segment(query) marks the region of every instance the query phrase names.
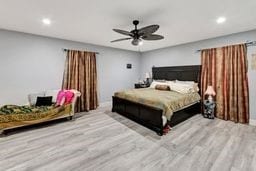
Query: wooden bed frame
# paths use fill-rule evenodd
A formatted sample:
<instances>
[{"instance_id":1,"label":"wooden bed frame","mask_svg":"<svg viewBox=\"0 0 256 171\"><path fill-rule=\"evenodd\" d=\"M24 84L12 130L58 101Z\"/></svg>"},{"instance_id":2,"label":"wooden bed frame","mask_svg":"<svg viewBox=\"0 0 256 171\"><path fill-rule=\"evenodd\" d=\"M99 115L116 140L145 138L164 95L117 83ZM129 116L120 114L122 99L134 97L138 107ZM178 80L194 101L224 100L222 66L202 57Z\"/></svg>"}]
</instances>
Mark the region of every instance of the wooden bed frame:
<instances>
[{"instance_id":1,"label":"wooden bed frame","mask_svg":"<svg viewBox=\"0 0 256 171\"><path fill-rule=\"evenodd\" d=\"M153 130L157 132L159 136L163 135L163 129L164 127L162 121L162 115L163 111L160 109L152 107L137 103L127 100L113 96L112 98L113 100L112 112L116 112L129 118ZM152 69L153 79L158 80L173 80L190 81L194 81L200 83L200 79L201 65L193 65L191 66L186 66L164 67L153 67ZM200 102L183 109L173 113L172 117L168 124L172 127L195 115L201 113L201 106Z\"/></svg>"}]
</instances>

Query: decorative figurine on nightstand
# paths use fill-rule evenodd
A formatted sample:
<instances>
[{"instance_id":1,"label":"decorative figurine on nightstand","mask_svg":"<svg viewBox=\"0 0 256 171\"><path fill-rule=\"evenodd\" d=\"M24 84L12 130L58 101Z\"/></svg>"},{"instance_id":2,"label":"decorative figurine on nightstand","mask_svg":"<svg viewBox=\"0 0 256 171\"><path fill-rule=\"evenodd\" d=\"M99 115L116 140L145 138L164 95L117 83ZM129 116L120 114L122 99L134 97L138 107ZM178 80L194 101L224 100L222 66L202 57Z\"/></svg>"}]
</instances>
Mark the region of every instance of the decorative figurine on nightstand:
<instances>
[{"instance_id":1,"label":"decorative figurine on nightstand","mask_svg":"<svg viewBox=\"0 0 256 171\"><path fill-rule=\"evenodd\" d=\"M135 84L135 88L145 88L150 87L150 85L152 82L152 78L150 78L150 73L147 72L145 75L145 79L143 80L139 79L139 83L137 83Z\"/></svg>"},{"instance_id":2,"label":"decorative figurine on nightstand","mask_svg":"<svg viewBox=\"0 0 256 171\"><path fill-rule=\"evenodd\" d=\"M145 82L144 83L148 86L150 86L150 74L147 72L146 71L145 78Z\"/></svg>"},{"instance_id":3,"label":"decorative figurine on nightstand","mask_svg":"<svg viewBox=\"0 0 256 171\"><path fill-rule=\"evenodd\" d=\"M208 100L204 100L204 113L203 115L205 118L214 119L214 112L216 104L215 103L213 100L213 97L211 97L216 95L216 94L212 86L208 86L206 91L205 94L206 95L208 95Z\"/></svg>"}]
</instances>

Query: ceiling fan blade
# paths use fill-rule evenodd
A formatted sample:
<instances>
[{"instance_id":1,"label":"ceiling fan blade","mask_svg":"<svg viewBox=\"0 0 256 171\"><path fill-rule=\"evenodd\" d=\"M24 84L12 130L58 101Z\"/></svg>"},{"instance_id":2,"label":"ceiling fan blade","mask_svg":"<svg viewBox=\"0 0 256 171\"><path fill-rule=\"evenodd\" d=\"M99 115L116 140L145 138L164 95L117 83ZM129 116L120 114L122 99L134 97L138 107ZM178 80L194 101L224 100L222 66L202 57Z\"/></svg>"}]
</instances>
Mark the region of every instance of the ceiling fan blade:
<instances>
[{"instance_id":1,"label":"ceiling fan blade","mask_svg":"<svg viewBox=\"0 0 256 171\"><path fill-rule=\"evenodd\" d=\"M119 39L111 41L111 43L120 41L129 40L133 38L122 38L120 39Z\"/></svg>"},{"instance_id":2,"label":"ceiling fan blade","mask_svg":"<svg viewBox=\"0 0 256 171\"><path fill-rule=\"evenodd\" d=\"M164 39L164 37L160 35L152 34L150 35L148 35L142 36L142 39L147 40L159 40Z\"/></svg>"},{"instance_id":3,"label":"ceiling fan blade","mask_svg":"<svg viewBox=\"0 0 256 171\"><path fill-rule=\"evenodd\" d=\"M144 27L138 30L138 34L141 35L146 35L151 34L155 32L159 29L159 25L149 25L151 26Z\"/></svg>"},{"instance_id":4,"label":"ceiling fan blade","mask_svg":"<svg viewBox=\"0 0 256 171\"><path fill-rule=\"evenodd\" d=\"M133 36L134 34L130 32L123 30L117 29L113 29L113 31L114 31L121 34L129 36Z\"/></svg>"}]
</instances>

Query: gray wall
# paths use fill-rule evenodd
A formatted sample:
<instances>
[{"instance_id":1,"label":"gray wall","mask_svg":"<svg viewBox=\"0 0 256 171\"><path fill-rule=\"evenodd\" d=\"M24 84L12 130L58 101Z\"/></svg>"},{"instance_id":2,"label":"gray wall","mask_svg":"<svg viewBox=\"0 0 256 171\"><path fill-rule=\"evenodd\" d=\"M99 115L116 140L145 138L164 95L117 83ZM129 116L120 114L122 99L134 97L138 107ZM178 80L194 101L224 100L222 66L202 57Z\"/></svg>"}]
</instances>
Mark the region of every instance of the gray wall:
<instances>
[{"instance_id":1,"label":"gray wall","mask_svg":"<svg viewBox=\"0 0 256 171\"><path fill-rule=\"evenodd\" d=\"M97 65L99 89L99 96L100 102L110 101L114 91L133 87L133 83L138 80L140 60L140 53L99 46L57 39L10 31L0 30L0 105L5 104L22 104L27 103L27 94L49 89L57 89L61 87L64 69L65 55L61 48L78 49L92 51L96 51L100 53L97 57ZM126 69L127 62L133 64L133 69Z\"/></svg>"},{"instance_id":2,"label":"gray wall","mask_svg":"<svg viewBox=\"0 0 256 171\"><path fill-rule=\"evenodd\" d=\"M197 49L213 47L244 42L248 40L256 40L256 30L217 38L195 42L177 46L170 47L148 52L140 53L99 46L63 40L4 30L0 30L0 105L5 104L23 104L27 102L27 94L49 89L57 89L61 87L64 68L65 55L61 48L78 49L92 51L97 51L101 53L97 57L97 64L99 88L99 94L100 102L106 102L111 100L111 97L115 91L123 89L132 88L134 83L137 82L139 77L143 78L146 72L151 71L151 66L172 66L200 64L200 53L194 53ZM256 46L248 47L249 70L250 106L251 119L256 119L256 107L255 103L256 99L256 71L251 70L250 64L251 60L251 54L256 52ZM130 70L125 68L127 63L132 63L134 67Z\"/></svg>"},{"instance_id":3,"label":"gray wall","mask_svg":"<svg viewBox=\"0 0 256 171\"><path fill-rule=\"evenodd\" d=\"M177 46L170 47L142 53L141 66L141 76L144 76L145 72L150 72L153 65L154 66L169 66L190 65L196 65L200 64L200 53L195 53L197 49L209 48L214 47L218 47L226 45L239 43L249 41L247 40L252 40L256 41L256 30L240 33L222 37L211 39L190 43ZM248 75L249 79L250 99L250 109L251 119L256 119L256 79L256 71L251 69L251 54L256 52L256 46L248 47L248 56L249 68Z\"/></svg>"}]
</instances>

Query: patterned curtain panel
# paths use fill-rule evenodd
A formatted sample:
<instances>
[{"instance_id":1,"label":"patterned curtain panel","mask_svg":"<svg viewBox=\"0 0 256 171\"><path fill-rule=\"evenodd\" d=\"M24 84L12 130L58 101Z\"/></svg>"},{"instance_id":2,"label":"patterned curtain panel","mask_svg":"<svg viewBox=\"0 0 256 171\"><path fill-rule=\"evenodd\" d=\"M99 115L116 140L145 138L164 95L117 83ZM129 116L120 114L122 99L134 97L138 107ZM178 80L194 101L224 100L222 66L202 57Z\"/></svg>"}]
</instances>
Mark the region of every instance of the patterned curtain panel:
<instances>
[{"instance_id":1,"label":"patterned curtain panel","mask_svg":"<svg viewBox=\"0 0 256 171\"><path fill-rule=\"evenodd\" d=\"M77 99L76 108L76 112L80 112L92 110L97 108L98 106L97 85L97 81L96 60L96 54L91 52L78 51L72 50L68 50L67 53L64 75L62 88L65 89L75 89L81 92L81 97Z\"/></svg>"},{"instance_id":2,"label":"patterned curtain panel","mask_svg":"<svg viewBox=\"0 0 256 171\"><path fill-rule=\"evenodd\" d=\"M248 88L247 65L247 49L245 44L239 44L220 48L206 49L201 51L201 61L202 65L201 82L201 93L204 99L204 93L208 85L212 85L216 93L216 116L221 119L228 120L241 123L249 123L249 92Z\"/></svg>"}]
</instances>

